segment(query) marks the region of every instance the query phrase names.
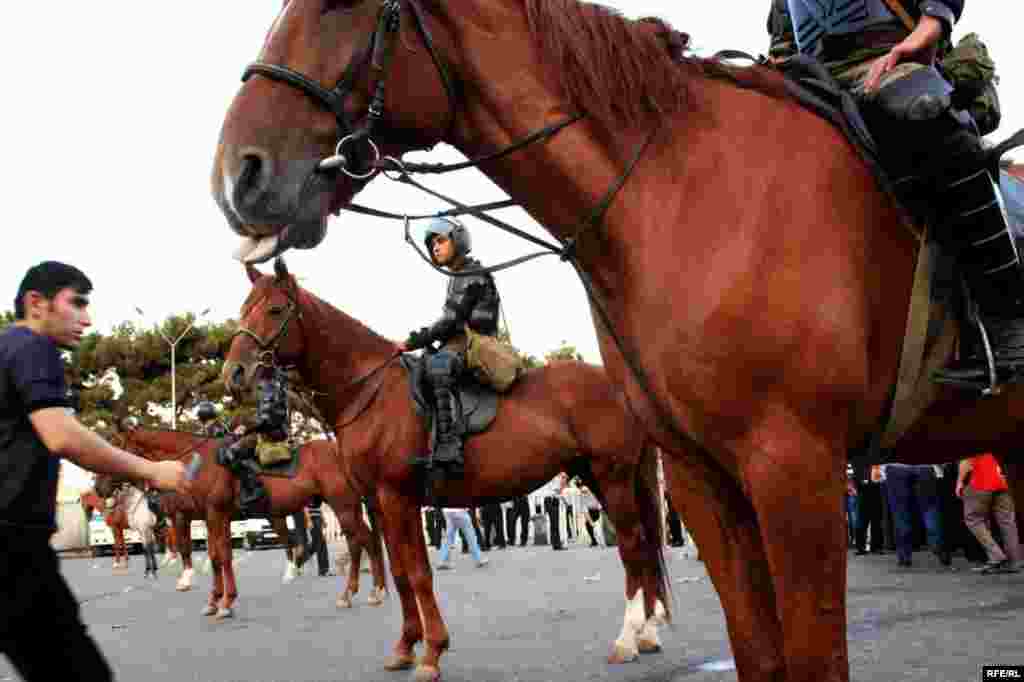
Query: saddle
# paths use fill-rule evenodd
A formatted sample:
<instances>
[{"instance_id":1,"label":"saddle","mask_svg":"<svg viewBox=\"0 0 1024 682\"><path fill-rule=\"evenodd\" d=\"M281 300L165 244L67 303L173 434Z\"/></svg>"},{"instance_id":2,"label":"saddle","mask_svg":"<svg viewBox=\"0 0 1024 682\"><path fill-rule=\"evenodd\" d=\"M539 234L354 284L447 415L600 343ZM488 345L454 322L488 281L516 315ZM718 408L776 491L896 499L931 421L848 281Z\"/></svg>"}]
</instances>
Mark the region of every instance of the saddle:
<instances>
[{"instance_id":1,"label":"saddle","mask_svg":"<svg viewBox=\"0 0 1024 682\"><path fill-rule=\"evenodd\" d=\"M255 457L253 461L258 465L257 475L262 475L286 478L294 478L297 474L299 467L301 446L295 445L288 441L278 443L259 443L256 447ZM217 451L217 463L233 471L233 464L227 459L227 451L233 441L227 439ZM274 448L272 454L266 451L267 446Z\"/></svg>"},{"instance_id":2,"label":"saddle","mask_svg":"<svg viewBox=\"0 0 1024 682\"><path fill-rule=\"evenodd\" d=\"M495 419L498 406L498 393L491 388L476 381L470 373L464 373L458 382L455 392L457 409L456 426L460 434L466 437L486 431ZM431 451L433 451L436 439L435 410L426 379L425 357L403 354L400 359L401 366L408 372L410 392L416 411L423 418L425 427L430 434Z\"/></svg>"}]
</instances>

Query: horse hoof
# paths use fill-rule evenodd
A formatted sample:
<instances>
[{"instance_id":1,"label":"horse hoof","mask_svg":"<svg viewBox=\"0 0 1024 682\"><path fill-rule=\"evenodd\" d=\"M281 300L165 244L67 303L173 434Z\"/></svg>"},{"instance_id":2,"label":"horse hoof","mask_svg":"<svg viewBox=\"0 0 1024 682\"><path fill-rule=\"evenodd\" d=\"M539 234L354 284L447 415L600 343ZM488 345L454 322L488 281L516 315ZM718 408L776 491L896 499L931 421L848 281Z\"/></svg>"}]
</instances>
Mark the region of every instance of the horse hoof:
<instances>
[{"instance_id":1,"label":"horse hoof","mask_svg":"<svg viewBox=\"0 0 1024 682\"><path fill-rule=\"evenodd\" d=\"M411 655L393 655L385 662L384 666L385 670L394 671L406 670L412 668L416 661L415 656L410 654Z\"/></svg>"},{"instance_id":2,"label":"horse hoof","mask_svg":"<svg viewBox=\"0 0 1024 682\"><path fill-rule=\"evenodd\" d=\"M215 615L215 620L220 620L229 619L234 617L234 613L232 608L228 607L222 607L217 609Z\"/></svg>"},{"instance_id":3,"label":"horse hoof","mask_svg":"<svg viewBox=\"0 0 1024 682\"><path fill-rule=\"evenodd\" d=\"M608 663L615 665L631 662L638 658L638 652L634 649L630 649L620 644L616 643L614 646L612 651L608 658Z\"/></svg>"},{"instance_id":4,"label":"horse hoof","mask_svg":"<svg viewBox=\"0 0 1024 682\"><path fill-rule=\"evenodd\" d=\"M191 590L191 586L187 584L183 584L179 583L177 584L176 585L176 591L182 592L189 591Z\"/></svg>"},{"instance_id":5,"label":"horse hoof","mask_svg":"<svg viewBox=\"0 0 1024 682\"><path fill-rule=\"evenodd\" d=\"M379 606L383 603L383 599L375 594L371 594L368 598L367 603L371 606Z\"/></svg>"},{"instance_id":6,"label":"horse hoof","mask_svg":"<svg viewBox=\"0 0 1024 682\"><path fill-rule=\"evenodd\" d=\"M201 610L201 615L206 616L211 616L217 613L217 608L212 605L208 604Z\"/></svg>"},{"instance_id":7,"label":"horse hoof","mask_svg":"<svg viewBox=\"0 0 1024 682\"><path fill-rule=\"evenodd\" d=\"M658 653L662 651L660 643L650 640L637 639L637 646L639 653L644 654Z\"/></svg>"},{"instance_id":8,"label":"horse hoof","mask_svg":"<svg viewBox=\"0 0 1024 682\"><path fill-rule=\"evenodd\" d=\"M336 607L340 609L348 609L352 608L352 603L350 599L344 596L339 596L336 602Z\"/></svg>"},{"instance_id":9,"label":"horse hoof","mask_svg":"<svg viewBox=\"0 0 1024 682\"><path fill-rule=\"evenodd\" d=\"M419 665L416 669L414 677L416 682L439 682L441 675L439 668L427 665Z\"/></svg>"}]
</instances>

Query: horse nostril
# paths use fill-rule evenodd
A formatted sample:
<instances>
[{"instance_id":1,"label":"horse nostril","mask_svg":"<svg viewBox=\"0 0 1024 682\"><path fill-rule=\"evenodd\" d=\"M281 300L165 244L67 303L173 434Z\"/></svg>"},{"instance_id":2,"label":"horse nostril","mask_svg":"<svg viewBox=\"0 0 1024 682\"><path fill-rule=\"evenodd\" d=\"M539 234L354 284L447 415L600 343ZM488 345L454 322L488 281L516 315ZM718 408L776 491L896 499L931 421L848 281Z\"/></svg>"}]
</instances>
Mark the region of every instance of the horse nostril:
<instances>
[{"instance_id":1,"label":"horse nostril","mask_svg":"<svg viewBox=\"0 0 1024 682\"><path fill-rule=\"evenodd\" d=\"M240 208L250 207L258 204L266 192L272 175L271 164L268 156L264 152L257 150L250 150L242 156L237 177L235 182L232 199L235 207Z\"/></svg>"}]
</instances>

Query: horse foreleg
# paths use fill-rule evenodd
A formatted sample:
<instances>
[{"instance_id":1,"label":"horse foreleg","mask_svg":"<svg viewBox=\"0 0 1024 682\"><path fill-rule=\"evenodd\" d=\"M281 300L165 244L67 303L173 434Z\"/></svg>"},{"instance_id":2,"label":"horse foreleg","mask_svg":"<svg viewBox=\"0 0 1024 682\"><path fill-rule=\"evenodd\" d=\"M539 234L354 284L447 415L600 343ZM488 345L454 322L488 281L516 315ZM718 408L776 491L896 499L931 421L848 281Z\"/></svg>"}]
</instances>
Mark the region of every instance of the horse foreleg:
<instances>
[{"instance_id":1,"label":"horse foreleg","mask_svg":"<svg viewBox=\"0 0 1024 682\"><path fill-rule=\"evenodd\" d=\"M605 496L607 512L615 526L617 534L617 546L626 575L625 608L622 631L614 643L608 662L612 664L625 663L636 659L640 650L638 636L645 627L645 595L654 598L657 594L655 585L651 584L645 575L645 560L647 556L644 546L644 534L631 479L612 482L602 482L601 488ZM648 635L647 649L660 648L656 632Z\"/></svg>"},{"instance_id":2,"label":"horse foreleg","mask_svg":"<svg viewBox=\"0 0 1024 682\"><path fill-rule=\"evenodd\" d=\"M849 672L846 624L847 534L845 516L841 507L845 492L846 452L839 441L829 443L819 435L821 424L814 432L784 416L765 424L765 429L751 433L740 468L755 512L773 581L777 615L781 622L787 682L849 682Z\"/></svg>"},{"instance_id":3,"label":"horse foreleg","mask_svg":"<svg viewBox=\"0 0 1024 682\"><path fill-rule=\"evenodd\" d=\"M391 550L391 571L402 609L402 633L394 647L393 654L385 661L384 668L392 671L410 669L416 664L415 645L423 639L423 624L409 575L409 570L403 554L397 549L406 541L402 533L398 517L386 510L380 515L386 540ZM359 569L358 564L351 562L357 572Z\"/></svg>"},{"instance_id":4,"label":"horse foreleg","mask_svg":"<svg viewBox=\"0 0 1024 682\"><path fill-rule=\"evenodd\" d=\"M165 556L160 567L166 567L173 563L176 559L179 559L178 546L176 535L172 523L167 525L165 532Z\"/></svg>"},{"instance_id":5,"label":"horse foreleg","mask_svg":"<svg viewBox=\"0 0 1024 682\"><path fill-rule=\"evenodd\" d=\"M227 512L218 520L211 520L211 527L217 527L216 536L211 546L215 548L215 553L213 557L213 565L220 582L221 592L221 599L216 614L217 619L230 618L234 616L233 606L237 598L237 586L233 568L233 551L231 542L230 525L231 513Z\"/></svg>"},{"instance_id":6,"label":"horse foreleg","mask_svg":"<svg viewBox=\"0 0 1024 682\"><path fill-rule=\"evenodd\" d=\"M118 526L113 529L115 538L114 549L115 556L114 561L114 568L128 569L128 565L127 550L124 529Z\"/></svg>"},{"instance_id":7,"label":"horse foreleg","mask_svg":"<svg viewBox=\"0 0 1024 682\"><path fill-rule=\"evenodd\" d=\"M180 512L175 519L176 536L178 543L178 549L182 562L182 572L176 585L177 591L187 591L191 589L194 572L192 560L191 517Z\"/></svg>"},{"instance_id":8,"label":"horse foreleg","mask_svg":"<svg viewBox=\"0 0 1024 682\"><path fill-rule=\"evenodd\" d=\"M674 454L666 452L663 459L666 485L679 513L688 521L688 529L699 549L706 568L722 604L739 680L757 682L780 682L787 679L782 648L783 637L771 575L755 512L736 482L705 451Z\"/></svg>"},{"instance_id":9,"label":"horse foreleg","mask_svg":"<svg viewBox=\"0 0 1024 682\"><path fill-rule=\"evenodd\" d=\"M441 678L440 658L450 646L450 636L439 610L433 588L433 582L424 535L422 531L420 506L416 503L401 498L392 501L400 528L400 535L406 540L399 548L392 545L392 549L401 553L408 572L409 581L413 591L421 620L425 646L425 652L416 669L415 678L418 682L435 682Z\"/></svg>"}]
</instances>

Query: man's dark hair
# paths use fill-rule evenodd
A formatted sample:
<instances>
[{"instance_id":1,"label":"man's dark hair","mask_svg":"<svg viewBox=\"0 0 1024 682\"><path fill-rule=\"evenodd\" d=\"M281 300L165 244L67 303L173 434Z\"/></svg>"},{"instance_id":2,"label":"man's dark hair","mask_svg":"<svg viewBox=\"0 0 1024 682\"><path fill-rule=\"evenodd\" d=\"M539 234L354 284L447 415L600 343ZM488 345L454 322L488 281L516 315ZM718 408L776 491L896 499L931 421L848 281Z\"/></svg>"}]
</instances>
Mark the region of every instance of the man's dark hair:
<instances>
[{"instance_id":1,"label":"man's dark hair","mask_svg":"<svg viewBox=\"0 0 1024 682\"><path fill-rule=\"evenodd\" d=\"M73 266L56 261L45 261L30 268L23 278L14 302L16 319L23 320L26 314L23 298L28 291L37 291L46 298L52 300L62 289L69 288L84 296L92 291L92 283L85 274Z\"/></svg>"}]
</instances>

